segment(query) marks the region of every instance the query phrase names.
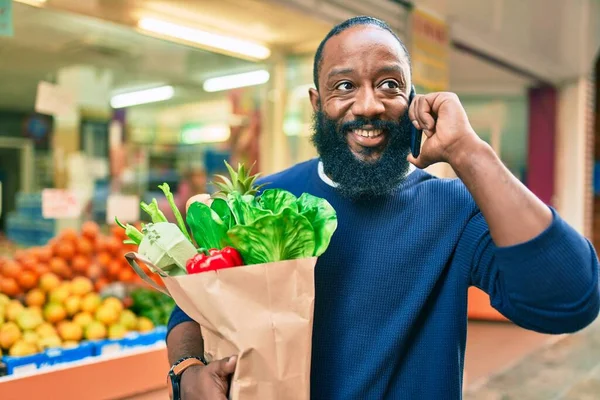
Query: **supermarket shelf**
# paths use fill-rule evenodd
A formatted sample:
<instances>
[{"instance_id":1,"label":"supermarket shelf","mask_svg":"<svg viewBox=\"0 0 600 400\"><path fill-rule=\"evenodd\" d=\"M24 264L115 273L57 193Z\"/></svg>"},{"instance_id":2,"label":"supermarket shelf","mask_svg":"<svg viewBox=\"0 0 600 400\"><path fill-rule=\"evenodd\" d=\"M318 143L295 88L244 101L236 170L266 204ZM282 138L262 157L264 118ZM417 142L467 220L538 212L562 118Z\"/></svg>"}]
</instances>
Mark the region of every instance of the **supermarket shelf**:
<instances>
[{"instance_id":1,"label":"supermarket shelf","mask_svg":"<svg viewBox=\"0 0 600 400\"><path fill-rule=\"evenodd\" d=\"M0 378L0 390L2 400L45 400L49 399L74 400L93 400L122 399L140 396L146 393L159 392L166 389L166 376L169 367L166 348L163 344L155 347L133 350L84 360L75 364L60 366L44 371L33 371L32 373Z\"/></svg>"}]
</instances>

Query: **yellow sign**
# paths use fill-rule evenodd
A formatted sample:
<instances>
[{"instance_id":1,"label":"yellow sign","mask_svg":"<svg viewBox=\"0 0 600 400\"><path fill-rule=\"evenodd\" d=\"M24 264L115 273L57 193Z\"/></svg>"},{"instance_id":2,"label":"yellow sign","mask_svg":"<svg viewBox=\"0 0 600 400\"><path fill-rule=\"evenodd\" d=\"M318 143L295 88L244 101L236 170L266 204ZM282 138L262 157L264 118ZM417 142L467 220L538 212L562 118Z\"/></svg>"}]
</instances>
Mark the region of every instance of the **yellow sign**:
<instances>
[{"instance_id":1,"label":"yellow sign","mask_svg":"<svg viewBox=\"0 0 600 400\"><path fill-rule=\"evenodd\" d=\"M449 60L450 38L448 25L444 21L434 17L420 10L415 9L412 14L412 55L411 53L413 74L412 81L417 88L417 92L425 92L446 91L449 87Z\"/></svg>"}]
</instances>

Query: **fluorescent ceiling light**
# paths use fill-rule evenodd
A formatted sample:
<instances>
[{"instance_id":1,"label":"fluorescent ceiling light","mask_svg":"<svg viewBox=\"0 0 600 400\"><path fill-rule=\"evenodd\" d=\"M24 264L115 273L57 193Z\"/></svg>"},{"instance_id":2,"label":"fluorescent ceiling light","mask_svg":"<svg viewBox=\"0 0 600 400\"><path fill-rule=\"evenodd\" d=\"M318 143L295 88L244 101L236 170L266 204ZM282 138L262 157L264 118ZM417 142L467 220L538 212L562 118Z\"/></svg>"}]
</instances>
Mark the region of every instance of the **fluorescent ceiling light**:
<instances>
[{"instance_id":1,"label":"fluorescent ceiling light","mask_svg":"<svg viewBox=\"0 0 600 400\"><path fill-rule=\"evenodd\" d=\"M171 86L162 86L154 88L119 94L113 96L110 102L112 108L121 108L167 100L171 99L174 94L174 88Z\"/></svg>"},{"instance_id":2,"label":"fluorescent ceiling light","mask_svg":"<svg viewBox=\"0 0 600 400\"><path fill-rule=\"evenodd\" d=\"M225 142L230 138L230 126L223 124L214 124L216 125L200 126L192 126L184 128L181 133L182 142L186 144L213 143Z\"/></svg>"},{"instance_id":3,"label":"fluorescent ceiling light","mask_svg":"<svg viewBox=\"0 0 600 400\"><path fill-rule=\"evenodd\" d=\"M155 33L176 38L201 45L207 47L224 50L228 52L246 56L251 58L260 59L265 59L269 57L271 53L270 49L262 45L257 43L215 33L195 29L172 23L151 18L143 18L138 21L138 27L144 30Z\"/></svg>"},{"instance_id":4,"label":"fluorescent ceiling light","mask_svg":"<svg viewBox=\"0 0 600 400\"><path fill-rule=\"evenodd\" d=\"M268 82L270 76L268 71L264 70L259 70L250 72L207 79L203 85L203 89L207 92L214 92L249 86L258 85Z\"/></svg>"},{"instance_id":5,"label":"fluorescent ceiling light","mask_svg":"<svg viewBox=\"0 0 600 400\"><path fill-rule=\"evenodd\" d=\"M40 6L45 3L46 3L47 0L15 0L13 1L17 2L34 6Z\"/></svg>"}]
</instances>

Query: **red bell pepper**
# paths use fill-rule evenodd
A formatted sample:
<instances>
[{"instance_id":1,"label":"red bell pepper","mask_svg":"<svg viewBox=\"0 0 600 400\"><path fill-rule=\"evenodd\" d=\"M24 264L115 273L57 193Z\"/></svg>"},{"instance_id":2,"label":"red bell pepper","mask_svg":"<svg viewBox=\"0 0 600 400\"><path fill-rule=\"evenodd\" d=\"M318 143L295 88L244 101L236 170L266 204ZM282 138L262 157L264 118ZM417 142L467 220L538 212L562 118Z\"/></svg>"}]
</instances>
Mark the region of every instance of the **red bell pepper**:
<instances>
[{"instance_id":1,"label":"red bell pepper","mask_svg":"<svg viewBox=\"0 0 600 400\"><path fill-rule=\"evenodd\" d=\"M216 249L204 250L186 262L186 269L189 274L210 271L234 267L243 265L243 262L238 251L230 247L226 247L221 250Z\"/></svg>"}]
</instances>

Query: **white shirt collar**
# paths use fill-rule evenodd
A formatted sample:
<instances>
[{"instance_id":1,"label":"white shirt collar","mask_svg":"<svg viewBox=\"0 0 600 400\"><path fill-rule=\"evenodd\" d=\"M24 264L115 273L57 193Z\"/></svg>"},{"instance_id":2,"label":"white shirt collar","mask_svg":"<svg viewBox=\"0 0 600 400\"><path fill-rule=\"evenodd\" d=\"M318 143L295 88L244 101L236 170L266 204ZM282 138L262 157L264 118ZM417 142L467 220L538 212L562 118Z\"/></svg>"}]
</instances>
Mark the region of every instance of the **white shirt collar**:
<instances>
[{"instance_id":1,"label":"white shirt collar","mask_svg":"<svg viewBox=\"0 0 600 400\"><path fill-rule=\"evenodd\" d=\"M338 184L334 182L325 174L323 165L322 161L319 161L318 166L318 174L321 180L327 184L328 185L334 188L338 186ZM409 169L406 174L405 177L412 173L412 172L416 170L416 168L412 163L410 164L409 165Z\"/></svg>"}]
</instances>

